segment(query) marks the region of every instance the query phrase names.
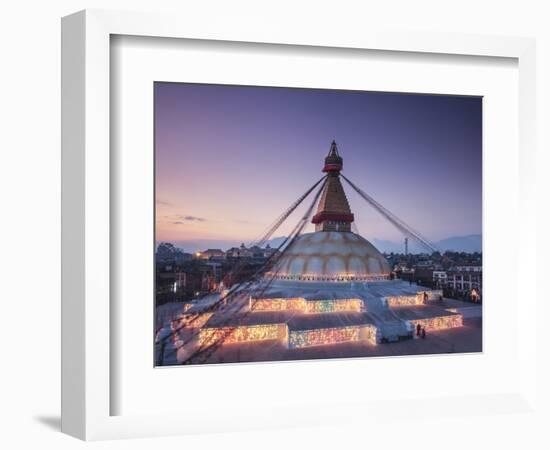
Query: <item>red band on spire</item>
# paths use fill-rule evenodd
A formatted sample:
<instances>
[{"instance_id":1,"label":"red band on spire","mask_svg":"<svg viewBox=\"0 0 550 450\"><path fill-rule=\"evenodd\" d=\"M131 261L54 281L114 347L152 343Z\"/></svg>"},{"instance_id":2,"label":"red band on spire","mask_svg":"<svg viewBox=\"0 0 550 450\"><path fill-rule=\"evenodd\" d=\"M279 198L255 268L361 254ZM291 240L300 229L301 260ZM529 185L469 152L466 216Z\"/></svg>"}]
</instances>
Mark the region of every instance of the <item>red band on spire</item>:
<instances>
[{"instance_id":1,"label":"red band on spire","mask_svg":"<svg viewBox=\"0 0 550 450\"><path fill-rule=\"evenodd\" d=\"M316 224L324 221L328 221L341 222L350 223L354 221L354 215L350 213L351 214L338 214L322 211L324 212L317 213L312 219L312 223Z\"/></svg>"},{"instance_id":2,"label":"red band on spire","mask_svg":"<svg viewBox=\"0 0 550 450\"><path fill-rule=\"evenodd\" d=\"M342 164L336 163L328 163L324 165L323 172L339 172L342 168Z\"/></svg>"}]
</instances>

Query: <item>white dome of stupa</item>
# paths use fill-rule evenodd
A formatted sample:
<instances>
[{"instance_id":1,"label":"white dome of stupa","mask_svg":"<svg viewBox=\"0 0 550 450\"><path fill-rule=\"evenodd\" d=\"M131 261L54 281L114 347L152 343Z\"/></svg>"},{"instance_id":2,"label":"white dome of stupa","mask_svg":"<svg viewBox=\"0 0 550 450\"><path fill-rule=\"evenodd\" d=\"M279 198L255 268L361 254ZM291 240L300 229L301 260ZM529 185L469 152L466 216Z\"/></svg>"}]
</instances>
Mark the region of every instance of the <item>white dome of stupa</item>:
<instances>
[{"instance_id":1,"label":"white dome of stupa","mask_svg":"<svg viewBox=\"0 0 550 450\"><path fill-rule=\"evenodd\" d=\"M388 279L391 271L388 263L383 255L368 241L359 235L352 232L331 231L319 231L300 235L286 250L280 259L274 266L268 275L284 280L349 282L354 281L367 281Z\"/></svg>"}]
</instances>

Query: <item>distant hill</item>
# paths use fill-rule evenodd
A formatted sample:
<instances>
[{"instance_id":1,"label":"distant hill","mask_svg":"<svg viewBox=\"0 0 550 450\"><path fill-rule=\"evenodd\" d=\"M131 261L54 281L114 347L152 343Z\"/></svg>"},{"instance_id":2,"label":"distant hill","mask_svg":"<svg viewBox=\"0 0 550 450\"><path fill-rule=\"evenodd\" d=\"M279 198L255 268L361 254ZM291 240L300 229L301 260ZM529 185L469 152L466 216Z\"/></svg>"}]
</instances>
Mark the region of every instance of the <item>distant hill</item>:
<instances>
[{"instance_id":1,"label":"distant hill","mask_svg":"<svg viewBox=\"0 0 550 450\"><path fill-rule=\"evenodd\" d=\"M248 247L251 243L250 241L234 240L210 240L206 239L200 240L178 240L171 242L177 247L186 252L192 253L209 249L220 249L225 251L233 247L238 247L243 243ZM284 241L285 237L283 236L273 238L267 242L271 247L276 248ZM161 243L158 241L157 245Z\"/></svg>"},{"instance_id":2,"label":"distant hill","mask_svg":"<svg viewBox=\"0 0 550 450\"><path fill-rule=\"evenodd\" d=\"M473 253L474 252L482 252L482 237L479 233L475 235L457 236L450 237L439 241L434 242L435 246L443 251L452 251ZM374 238L371 242L382 252L393 253L404 253L404 241L398 242L386 240L382 240ZM419 253L427 251L422 246L411 240L409 240L409 253Z\"/></svg>"},{"instance_id":3,"label":"distant hill","mask_svg":"<svg viewBox=\"0 0 550 450\"><path fill-rule=\"evenodd\" d=\"M482 236L479 234L470 235L453 237L452 237L436 242L436 245L443 250L458 251L469 252L469 253L482 251Z\"/></svg>"},{"instance_id":4,"label":"distant hill","mask_svg":"<svg viewBox=\"0 0 550 450\"><path fill-rule=\"evenodd\" d=\"M373 238L371 241L374 246L381 252L392 253L404 253L404 242L398 242ZM414 253L421 252L423 248L417 247L413 244L409 243L409 252Z\"/></svg>"}]
</instances>

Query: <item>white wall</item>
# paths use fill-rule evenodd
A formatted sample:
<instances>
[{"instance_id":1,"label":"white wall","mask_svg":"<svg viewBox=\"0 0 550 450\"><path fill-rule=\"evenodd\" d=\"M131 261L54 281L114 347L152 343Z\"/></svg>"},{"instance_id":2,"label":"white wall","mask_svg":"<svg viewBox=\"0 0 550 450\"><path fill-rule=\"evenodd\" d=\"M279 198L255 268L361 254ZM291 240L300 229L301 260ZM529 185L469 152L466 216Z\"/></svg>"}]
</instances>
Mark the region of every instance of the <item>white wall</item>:
<instances>
[{"instance_id":1,"label":"white wall","mask_svg":"<svg viewBox=\"0 0 550 450\"><path fill-rule=\"evenodd\" d=\"M0 442L4 448L42 447L73 448L84 444L59 433L59 359L60 273L59 268L60 120L60 17L85 7L142 10L178 9L206 21L211 13L224 15L238 26L238 21L263 16L282 26L304 26L313 21L324 23L329 34L333 22L344 22L359 28L386 22L389 28L397 28L533 36L538 37L539 71L539 149L545 148L538 166L549 168L550 81L550 14L544 10L544 1L463 0L459 1L319 1L314 2L280 1L261 2L251 1L202 2L198 1L82 0L44 1L14 0L3 3L0 12L1 53L0 94L0 191L2 196L1 243L1 354L0 401L1 427ZM542 448L548 440L535 442L534 428L542 426L525 416L502 415L497 417L477 417L438 424L425 424L420 420L405 421L399 432L384 429L384 423L376 424L377 436L385 435L391 447L399 442L410 448L429 448L441 438L440 433L452 433L453 437L444 444L445 449L465 447L475 439L476 447L507 448L509 444L528 448ZM253 448L262 443L262 448L295 448L302 446L326 448L348 445L364 447L360 442L375 432L345 429L287 430L280 433L178 438L95 444L96 448L171 446L212 448L227 447ZM542 280L542 255L548 254L548 240L540 239L539 271ZM549 229L547 209L540 230ZM544 176L539 190L548 189L548 177ZM541 194L539 205L548 205L548 199Z\"/></svg>"}]
</instances>

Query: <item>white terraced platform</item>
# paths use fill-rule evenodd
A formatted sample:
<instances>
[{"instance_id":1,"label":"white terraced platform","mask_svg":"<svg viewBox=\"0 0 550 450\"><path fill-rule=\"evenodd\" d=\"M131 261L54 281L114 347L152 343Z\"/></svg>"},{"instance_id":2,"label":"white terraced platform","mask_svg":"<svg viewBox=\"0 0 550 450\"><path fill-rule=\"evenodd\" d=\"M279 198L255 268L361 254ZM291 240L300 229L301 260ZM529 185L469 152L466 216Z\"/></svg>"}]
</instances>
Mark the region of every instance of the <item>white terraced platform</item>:
<instances>
[{"instance_id":1,"label":"white terraced platform","mask_svg":"<svg viewBox=\"0 0 550 450\"><path fill-rule=\"evenodd\" d=\"M397 310L404 314L405 307L414 308L424 304L424 297L433 298L435 293L415 284L397 280L362 282L310 282L287 280L275 280L260 298L243 298L213 314L203 313L203 320L195 321L195 326L202 327L201 335L204 342L221 334L223 329L234 326L233 337L229 340L265 340L275 338L283 338L292 347L292 335L307 330L319 330L317 334L330 334L330 330L337 330L342 335L347 335L350 340L359 339L358 335L360 326L374 328L376 333L368 332L368 339L374 343L398 341L403 338L412 336L413 329L412 322L396 313ZM219 296L209 296L188 309L185 313L192 315L200 312L215 302ZM301 327L296 324L308 322L308 327ZM432 312L435 316L441 316L441 312ZM358 327L354 331L350 327ZM406 306L392 306L402 304ZM346 339L340 335L339 339Z\"/></svg>"}]
</instances>

